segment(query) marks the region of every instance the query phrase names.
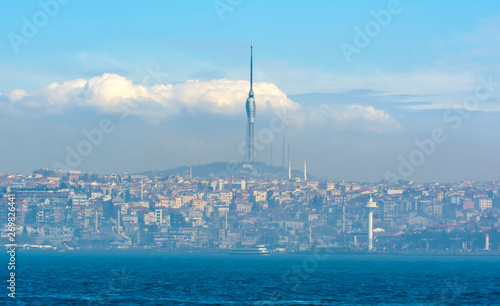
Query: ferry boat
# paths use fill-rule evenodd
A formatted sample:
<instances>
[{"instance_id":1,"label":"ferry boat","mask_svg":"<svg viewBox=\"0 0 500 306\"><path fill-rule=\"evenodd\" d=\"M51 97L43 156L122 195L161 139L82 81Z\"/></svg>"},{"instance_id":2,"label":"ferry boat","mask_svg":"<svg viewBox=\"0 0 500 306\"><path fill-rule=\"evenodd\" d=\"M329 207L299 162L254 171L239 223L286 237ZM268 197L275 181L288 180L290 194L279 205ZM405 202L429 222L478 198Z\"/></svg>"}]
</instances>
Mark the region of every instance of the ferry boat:
<instances>
[{"instance_id":1,"label":"ferry boat","mask_svg":"<svg viewBox=\"0 0 500 306\"><path fill-rule=\"evenodd\" d=\"M269 251L267 249L264 245L256 245L254 246L250 246L242 247L230 250L229 254L240 255L269 255Z\"/></svg>"}]
</instances>

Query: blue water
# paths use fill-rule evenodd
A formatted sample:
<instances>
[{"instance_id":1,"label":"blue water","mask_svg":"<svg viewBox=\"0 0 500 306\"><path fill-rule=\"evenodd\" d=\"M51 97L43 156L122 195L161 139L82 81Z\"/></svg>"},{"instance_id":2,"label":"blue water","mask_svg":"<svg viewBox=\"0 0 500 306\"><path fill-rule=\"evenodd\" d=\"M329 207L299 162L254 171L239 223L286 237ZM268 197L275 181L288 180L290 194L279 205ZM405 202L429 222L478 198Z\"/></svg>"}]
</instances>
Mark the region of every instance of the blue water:
<instances>
[{"instance_id":1,"label":"blue water","mask_svg":"<svg viewBox=\"0 0 500 306\"><path fill-rule=\"evenodd\" d=\"M449 304L500 305L500 257L432 256L327 255L323 257L288 255L261 257L225 255L146 253L19 253L16 261L17 277L16 301L21 305L250 305L280 305L385 304L442 305ZM4 286L1 302L10 301ZM2 255L0 259L6 266L8 258ZM7 279L7 269L2 275Z\"/></svg>"}]
</instances>

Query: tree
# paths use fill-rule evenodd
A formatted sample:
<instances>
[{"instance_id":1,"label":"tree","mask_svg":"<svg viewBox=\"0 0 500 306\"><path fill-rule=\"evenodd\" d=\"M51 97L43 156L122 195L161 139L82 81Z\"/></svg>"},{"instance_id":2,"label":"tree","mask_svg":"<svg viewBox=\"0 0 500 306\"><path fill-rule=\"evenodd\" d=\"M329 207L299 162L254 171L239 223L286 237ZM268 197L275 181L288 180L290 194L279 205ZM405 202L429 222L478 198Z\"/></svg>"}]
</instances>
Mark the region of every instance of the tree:
<instances>
[{"instance_id":1,"label":"tree","mask_svg":"<svg viewBox=\"0 0 500 306\"><path fill-rule=\"evenodd\" d=\"M50 241L46 239L42 242L42 245L52 245L51 241Z\"/></svg>"},{"instance_id":2,"label":"tree","mask_svg":"<svg viewBox=\"0 0 500 306\"><path fill-rule=\"evenodd\" d=\"M150 201L149 204L149 209L150 211L154 211L155 209L155 203L152 201Z\"/></svg>"},{"instance_id":3,"label":"tree","mask_svg":"<svg viewBox=\"0 0 500 306\"><path fill-rule=\"evenodd\" d=\"M323 208L323 198L316 195L314 196L312 203L312 207L316 209L317 211L321 211Z\"/></svg>"},{"instance_id":4,"label":"tree","mask_svg":"<svg viewBox=\"0 0 500 306\"><path fill-rule=\"evenodd\" d=\"M125 192L124 199L125 203L129 203L131 199L130 192L131 191L127 189Z\"/></svg>"},{"instance_id":5,"label":"tree","mask_svg":"<svg viewBox=\"0 0 500 306\"><path fill-rule=\"evenodd\" d=\"M268 207L271 208L275 208L277 205L276 201L273 197L273 193L274 194L272 190L268 190L270 191L267 191L266 199L268 203Z\"/></svg>"},{"instance_id":6,"label":"tree","mask_svg":"<svg viewBox=\"0 0 500 306\"><path fill-rule=\"evenodd\" d=\"M35 224L36 222L37 209L35 208L31 208L26 212L25 219L25 224Z\"/></svg>"}]
</instances>

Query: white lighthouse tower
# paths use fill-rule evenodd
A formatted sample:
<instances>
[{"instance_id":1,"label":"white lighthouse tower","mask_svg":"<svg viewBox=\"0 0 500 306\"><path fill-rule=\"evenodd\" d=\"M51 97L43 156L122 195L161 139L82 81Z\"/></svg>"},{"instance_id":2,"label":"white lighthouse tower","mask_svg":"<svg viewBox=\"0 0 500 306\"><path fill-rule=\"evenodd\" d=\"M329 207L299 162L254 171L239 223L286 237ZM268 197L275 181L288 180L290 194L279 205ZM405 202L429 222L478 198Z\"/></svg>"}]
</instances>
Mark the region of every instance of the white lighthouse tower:
<instances>
[{"instance_id":1,"label":"white lighthouse tower","mask_svg":"<svg viewBox=\"0 0 500 306\"><path fill-rule=\"evenodd\" d=\"M376 207L377 208L376 202L373 202L372 198L371 196L365 207L369 210L368 221L368 251L371 251L373 247L373 211Z\"/></svg>"}]
</instances>

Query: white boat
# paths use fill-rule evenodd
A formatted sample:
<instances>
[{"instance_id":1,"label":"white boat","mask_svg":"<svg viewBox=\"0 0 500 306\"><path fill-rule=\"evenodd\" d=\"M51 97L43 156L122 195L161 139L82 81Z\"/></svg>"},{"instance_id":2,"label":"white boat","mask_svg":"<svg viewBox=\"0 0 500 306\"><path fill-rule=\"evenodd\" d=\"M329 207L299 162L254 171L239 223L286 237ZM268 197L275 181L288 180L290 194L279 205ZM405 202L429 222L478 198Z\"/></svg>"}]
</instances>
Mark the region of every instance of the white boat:
<instances>
[{"instance_id":1,"label":"white boat","mask_svg":"<svg viewBox=\"0 0 500 306\"><path fill-rule=\"evenodd\" d=\"M264 245L257 245L253 246L247 246L234 249L230 250L229 254L246 255L269 255L269 251L267 249Z\"/></svg>"}]
</instances>

